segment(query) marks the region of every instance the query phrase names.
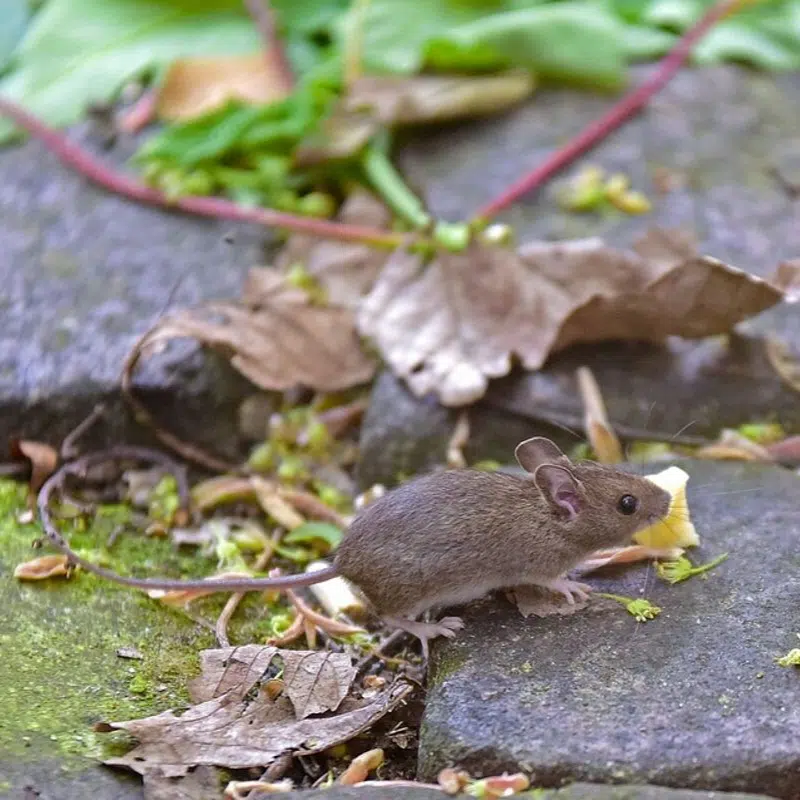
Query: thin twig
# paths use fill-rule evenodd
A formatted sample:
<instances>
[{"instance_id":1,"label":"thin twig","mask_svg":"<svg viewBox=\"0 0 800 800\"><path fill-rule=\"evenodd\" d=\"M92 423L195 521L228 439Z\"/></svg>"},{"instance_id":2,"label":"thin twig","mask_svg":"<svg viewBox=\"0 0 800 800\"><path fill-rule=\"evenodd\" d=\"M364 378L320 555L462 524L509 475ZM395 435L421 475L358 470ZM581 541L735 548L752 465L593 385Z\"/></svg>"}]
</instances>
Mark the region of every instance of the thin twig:
<instances>
[{"instance_id":1,"label":"thin twig","mask_svg":"<svg viewBox=\"0 0 800 800\"><path fill-rule=\"evenodd\" d=\"M365 243L378 247L395 248L407 241L405 236L367 227L299 216L264 208L247 208L217 197L186 196L172 200L161 192L107 166L87 151L10 100L0 97L0 113L7 116L33 136L41 141L67 166L82 174L89 180L110 191L146 205L182 211L205 217L255 223L263 226L281 228L322 238Z\"/></svg>"},{"instance_id":2,"label":"thin twig","mask_svg":"<svg viewBox=\"0 0 800 800\"><path fill-rule=\"evenodd\" d=\"M60 456L62 460L70 460L78 456L77 441L104 416L106 409L104 404L98 403L92 410L63 440L60 449Z\"/></svg>"},{"instance_id":3,"label":"thin twig","mask_svg":"<svg viewBox=\"0 0 800 800\"><path fill-rule=\"evenodd\" d=\"M283 87L287 93L291 92L295 82L293 72L277 32L274 10L270 6L269 0L245 0L245 4L263 41L265 56L270 73L275 73L279 78Z\"/></svg>"},{"instance_id":4,"label":"thin twig","mask_svg":"<svg viewBox=\"0 0 800 800\"><path fill-rule=\"evenodd\" d=\"M555 174L600 142L624 122L642 109L655 93L671 80L689 56L693 47L714 25L752 0L718 0L703 17L682 36L669 53L659 64L653 76L620 100L602 117L592 123L562 148L556 151L540 165L525 175L499 196L478 211L476 218L483 221L491 219L526 194L538 188Z\"/></svg>"},{"instance_id":5,"label":"thin twig","mask_svg":"<svg viewBox=\"0 0 800 800\"><path fill-rule=\"evenodd\" d=\"M230 643L227 632L227 627L233 614L244 597L245 593L239 592L230 596L218 618L215 627L215 635L219 648L225 648L230 647ZM269 546L260 553L253 566L253 570L257 572L262 572L268 565L280 537L278 536L273 536Z\"/></svg>"},{"instance_id":6,"label":"thin twig","mask_svg":"<svg viewBox=\"0 0 800 800\"><path fill-rule=\"evenodd\" d=\"M132 408L135 418L138 423L151 429L160 442L174 451L185 460L214 472L244 474L248 472L246 466L239 466L207 452L198 446L184 441L174 434L161 427L147 407L133 392L133 375L153 329L150 329L135 342L123 365L120 381L120 389L124 398Z\"/></svg>"},{"instance_id":7,"label":"thin twig","mask_svg":"<svg viewBox=\"0 0 800 800\"><path fill-rule=\"evenodd\" d=\"M157 96L155 90L151 89L142 94L134 104L121 113L117 123L117 128L122 132L128 134L136 134L149 124L156 117Z\"/></svg>"}]
</instances>

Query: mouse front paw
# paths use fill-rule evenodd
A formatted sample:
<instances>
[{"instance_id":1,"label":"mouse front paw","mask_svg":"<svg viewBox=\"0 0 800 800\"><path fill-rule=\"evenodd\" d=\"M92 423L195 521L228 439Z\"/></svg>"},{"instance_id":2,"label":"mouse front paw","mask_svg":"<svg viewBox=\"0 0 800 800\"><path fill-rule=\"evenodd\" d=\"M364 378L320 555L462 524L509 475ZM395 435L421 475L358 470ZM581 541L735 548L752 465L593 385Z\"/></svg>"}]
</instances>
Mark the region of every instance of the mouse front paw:
<instances>
[{"instance_id":1,"label":"mouse front paw","mask_svg":"<svg viewBox=\"0 0 800 800\"><path fill-rule=\"evenodd\" d=\"M575 597L583 601L588 600L592 587L586 584L561 577L540 585L563 595L569 605L574 605L576 601Z\"/></svg>"}]
</instances>

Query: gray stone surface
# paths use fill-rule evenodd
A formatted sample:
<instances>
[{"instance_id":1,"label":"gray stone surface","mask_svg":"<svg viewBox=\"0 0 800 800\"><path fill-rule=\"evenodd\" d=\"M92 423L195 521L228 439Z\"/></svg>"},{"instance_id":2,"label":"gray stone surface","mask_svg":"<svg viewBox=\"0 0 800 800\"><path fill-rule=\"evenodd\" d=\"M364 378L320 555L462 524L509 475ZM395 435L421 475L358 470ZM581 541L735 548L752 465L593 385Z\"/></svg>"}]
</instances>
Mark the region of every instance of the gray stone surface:
<instances>
[{"instance_id":1,"label":"gray stone surface","mask_svg":"<svg viewBox=\"0 0 800 800\"><path fill-rule=\"evenodd\" d=\"M701 562L728 550L730 557L704 580L698 576L673 587L656 578L648 565L620 570L589 581L602 590L631 597L643 596L664 610L656 619L641 625L613 601L595 599L588 609L573 616L525 619L503 598L488 599L465 609L466 628L453 643L439 644L433 653L428 700L420 739L420 778L429 779L445 765L458 764L476 774L521 769L530 772L534 785L556 786L565 781L637 782L687 788L760 792L786 800L800 799L800 680L796 669L778 667L773 660L797 645L800 562L797 545L800 529L800 477L787 470L742 463L683 462L690 475L688 501L703 544L691 559Z\"/></svg>"},{"instance_id":2,"label":"gray stone surface","mask_svg":"<svg viewBox=\"0 0 800 800\"><path fill-rule=\"evenodd\" d=\"M238 226L139 206L96 188L60 164L39 143L29 142L25 146L0 149L0 314L0 443L15 433L57 442L100 400L111 400L113 428L95 434L109 443L141 434L115 401L122 362L136 338L167 309L192 305L206 299L237 296L246 269L263 261L264 231L252 226ZM245 384L218 362L210 366L192 346L178 347L174 354L143 368L138 383L159 416L181 426L195 441L234 445L236 400L242 396ZM121 165L134 150L131 141L102 156Z\"/></svg>"},{"instance_id":3,"label":"gray stone surface","mask_svg":"<svg viewBox=\"0 0 800 800\"><path fill-rule=\"evenodd\" d=\"M769 274L782 258L800 255L800 204L775 175L776 168L785 172L790 153L800 150L800 73L764 74L728 66L683 70L651 101L646 110L577 162L594 164L629 175L635 188L645 191L653 202L653 212L644 216L564 214L555 202L553 185L525 198L503 213L502 219L514 225L521 241L532 238L551 240L600 235L616 246L626 246L645 228L654 224L694 230L705 252L756 274ZM614 98L564 91L539 91L527 105L504 116L423 134L404 147L401 162L410 180L424 192L433 213L452 220L467 217L520 177L524 169L538 165L555 149L608 109ZM684 185L666 194L659 194L655 186L663 169ZM765 317L764 324L773 317L797 317L784 311ZM641 78L653 69L648 66L633 73Z\"/></svg>"},{"instance_id":4,"label":"gray stone surface","mask_svg":"<svg viewBox=\"0 0 800 800\"><path fill-rule=\"evenodd\" d=\"M0 797L16 800L85 800L89 798L106 798L116 800L143 800L144 796L141 779L132 773L126 773L96 766L87 761L83 769L71 765L66 770L63 763L55 760L27 764L23 762L14 764L3 763L0 772Z\"/></svg>"},{"instance_id":5,"label":"gray stone surface","mask_svg":"<svg viewBox=\"0 0 800 800\"><path fill-rule=\"evenodd\" d=\"M729 66L682 71L642 113L578 162L624 172L653 200L653 213L639 216L564 213L556 204L554 184L520 201L501 216L517 229L519 238L553 240L599 235L615 246L626 246L651 225L694 230L703 252L760 275L769 275L782 259L800 256L800 200L774 174L778 168L785 181L791 153L800 152L800 74L764 75ZM607 345L579 348L552 359L543 371L532 375L515 374L493 384L484 404L471 412L478 428L499 432L496 441L485 437L472 443L479 459L509 451L501 432L521 429L541 434L543 420L579 428L583 418L574 378L574 367L584 363L593 368L606 397L610 417L623 435L627 429L638 438L669 438L691 423L685 435L712 439L722 427L769 419L781 421L789 431L800 431L800 412L795 393L777 378L757 338L750 338L725 349L718 341L678 347L676 355L637 345ZM425 196L433 212L448 219L466 218L520 176L524 166L533 166L609 107L611 98L550 90L539 92L528 105L502 117L421 134L403 147L400 160L410 180ZM439 462L453 418L433 411L428 401L418 403L388 381L377 389L364 435L365 459L363 475L391 476ZM797 306L781 305L740 326L751 337L771 331L800 344L800 314ZM660 195L655 186L664 170L679 183L676 189Z\"/></svg>"},{"instance_id":6,"label":"gray stone surface","mask_svg":"<svg viewBox=\"0 0 800 800\"><path fill-rule=\"evenodd\" d=\"M529 797L538 800L767 800L763 796L728 793L700 792L688 790L674 790L661 787L640 785L608 786L581 783L569 786L559 790L545 791L535 789L515 797ZM440 800L446 796L436 789L371 787L345 788L334 787L325 791L324 797L328 800L408 800ZM287 793L281 796L287 800L312 800L319 796L319 792L311 790ZM458 795L465 798L470 795Z\"/></svg>"}]
</instances>

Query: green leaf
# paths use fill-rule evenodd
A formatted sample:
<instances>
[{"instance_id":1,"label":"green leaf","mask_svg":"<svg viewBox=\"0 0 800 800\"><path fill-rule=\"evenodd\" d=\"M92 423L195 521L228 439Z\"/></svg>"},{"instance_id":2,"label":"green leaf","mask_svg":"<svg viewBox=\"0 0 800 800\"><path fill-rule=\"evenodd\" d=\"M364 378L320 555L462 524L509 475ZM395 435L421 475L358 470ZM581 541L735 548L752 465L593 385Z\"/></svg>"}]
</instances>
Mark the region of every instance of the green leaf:
<instances>
[{"instance_id":1,"label":"green leaf","mask_svg":"<svg viewBox=\"0 0 800 800\"><path fill-rule=\"evenodd\" d=\"M603 3L580 0L557 2L504 2L440 0L436 3L425 0L372 0L365 15L363 34L363 64L366 72L412 74L426 65L439 70L458 71L483 71L519 66L531 69L544 77L602 87L616 87L623 81L625 62L622 25ZM340 35L346 38L357 18L350 13L340 26Z\"/></svg>"},{"instance_id":2,"label":"green leaf","mask_svg":"<svg viewBox=\"0 0 800 800\"><path fill-rule=\"evenodd\" d=\"M160 71L175 58L193 55L210 56L254 52L260 47L259 37L240 0L49 0L35 17L15 55L13 70L0 82L0 94L18 102L52 125L60 126L76 122L90 101L108 101L127 80L151 71ZM0 119L0 142L9 139L14 129L10 123Z\"/></svg>"},{"instance_id":3,"label":"green leaf","mask_svg":"<svg viewBox=\"0 0 800 800\"><path fill-rule=\"evenodd\" d=\"M289 544L310 544L315 542L322 541L326 543L330 549L335 549L341 541L344 535L341 529L332 524L323 522L311 521L303 524L295 528L283 537L283 541Z\"/></svg>"},{"instance_id":4,"label":"green leaf","mask_svg":"<svg viewBox=\"0 0 800 800\"><path fill-rule=\"evenodd\" d=\"M763 30L747 26L744 22L731 20L711 30L704 39L700 41L695 49L693 59L696 64L708 64L726 61L744 62L759 68L779 71L790 70L800 67L800 42L795 42L794 48L786 45Z\"/></svg>"},{"instance_id":5,"label":"green leaf","mask_svg":"<svg viewBox=\"0 0 800 800\"><path fill-rule=\"evenodd\" d=\"M28 24L30 13L28 0L2 0L3 18L0 24L0 73L6 68Z\"/></svg>"},{"instance_id":6,"label":"green leaf","mask_svg":"<svg viewBox=\"0 0 800 800\"><path fill-rule=\"evenodd\" d=\"M624 82L626 59L622 26L603 9L587 2L562 2L494 15L460 25L429 40L424 51L425 62L435 67L456 67L456 53L462 69L478 69L512 67L524 67L547 79L606 88L618 88Z\"/></svg>"},{"instance_id":7,"label":"green leaf","mask_svg":"<svg viewBox=\"0 0 800 800\"><path fill-rule=\"evenodd\" d=\"M287 157L300 140L314 130L336 96L340 83L337 67L332 65L321 69L301 81L292 95L275 103L259 106L246 106L234 102L201 117L168 127L148 141L137 154L137 159L143 163L176 166L188 168L212 161L219 162L225 159L246 158L257 167L261 164L275 166L279 157Z\"/></svg>"}]
</instances>

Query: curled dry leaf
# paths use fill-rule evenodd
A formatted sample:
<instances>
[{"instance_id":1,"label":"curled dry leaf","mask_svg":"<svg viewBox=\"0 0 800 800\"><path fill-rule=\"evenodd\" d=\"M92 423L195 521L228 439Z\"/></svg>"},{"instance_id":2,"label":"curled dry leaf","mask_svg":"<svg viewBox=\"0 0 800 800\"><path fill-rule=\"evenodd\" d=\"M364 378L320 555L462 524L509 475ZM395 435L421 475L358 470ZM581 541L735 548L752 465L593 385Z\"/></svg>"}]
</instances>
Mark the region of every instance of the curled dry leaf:
<instances>
[{"instance_id":1,"label":"curled dry leaf","mask_svg":"<svg viewBox=\"0 0 800 800\"><path fill-rule=\"evenodd\" d=\"M231 100L236 100L250 104L264 104L283 98L286 93L281 76L273 67L271 59L266 59L261 52L250 55L182 58L174 61L168 70L158 90L156 101L156 109L160 118L171 121L192 119L221 107Z\"/></svg>"},{"instance_id":2,"label":"curled dry leaf","mask_svg":"<svg viewBox=\"0 0 800 800\"><path fill-rule=\"evenodd\" d=\"M576 599L574 604L570 604L562 597L544 588L532 585L514 587L509 590L509 599L516 604L519 611L526 618L530 616L543 617L558 615L570 615L584 609L588 605L589 601L585 599Z\"/></svg>"},{"instance_id":3,"label":"curled dry leaf","mask_svg":"<svg viewBox=\"0 0 800 800\"><path fill-rule=\"evenodd\" d=\"M351 786L366 780L370 772L379 768L384 763L384 751L378 747L365 752L354 758L345 770L340 776L337 782L338 784Z\"/></svg>"},{"instance_id":4,"label":"curled dry leaf","mask_svg":"<svg viewBox=\"0 0 800 800\"><path fill-rule=\"evenodd\" d=\"M31 464L31 474L29 485L31 497L35 496L48 477L55 471L58 463L58 452L51 446L43 443L27 440L14 440L11 445L11 456L16 459L26 458Z\"/></svg>"},{"instance_id":5,"label":"curled dry leaf","mask_svg":"<svg viewBox=\"0 0 800 800\"><path fill-rule=\"evenodd\" d=\"M66 555L46 555L18 565L14 571L14 577L19 580L30 581L35 581L47 579L53 577L61 577L69 575L70 570L67 557Z\"/></svg>"},{"instance_id":6,"label":"curled dry leaf","mask_svg":"<svg viewBox=\"0 0 800 800\"><path fill-rule=\"evenodd\" d=\"M201 656L202 674L190 687L194 704L179 716L171 711L137 720L101 725L98 731L126 730L139 741L137 746L125 755L107 760L107 764L125 766L144 775L156 771L167 777L183 777L194 765L208 765L239 769L267 766L283 753L312 754L349 740L363 731L391 710L413 690L409 684L400 681L368 701L347 697L339 704L336 714L327 714L310 719L298 719L286 691L272 700L265 691L258 691L271 677L268 669L279 651L275 648L256 644L202 652Z\"/></svg>"},{"instance_id":7,"label":"curled dry leaf","mask_svg":"<svg viewBox=\"0 0 800 800\"><path fill-rule=\"evenodd\" d=\"M684 550L679 547L655 547L636 544L628 546L608 549L597 551L578 565L575 569L579 574L586 574L606 566L632 563L645 560L674 560L683 554Z\"/></svg>"},{"instance_id":8,"label":"curled dry leaf","mask_svg":"<svg viewBox=\"0 0 800 800\"><path fill-rule=\"evenodd\" d=\"M309 165L331 159L344 158L354 155L382 128L426 124L495 114L514 106L529 96L535 88L535 81L529 71L512 70L505 73L482 76L452 75L422 75L413 77L379 76L362 76L352 83L347 94L325 122L319 132L301 144L294 156L300 164Z\"/></svg>"},{"instance_id":9,"label":"curled dry leaf","mask_svg":"<svg viewBox=\"0 0 800 800\"><path fill-rule=\"evenodd\" d=\"M593 374L589 368L585 366L577 369L577 379L584 409L584 421L590 444L600 463L613 464L620 463L625 460L621 444L608 417L607 412L600 388Z\"/></svg>"},{"instance_id":10,"label":"curled dry leaf","mask_svg":"<svg viewBox=\"0 0 800 800\"><path fill-rule=\"evenodd\" d=\"M358 325L363 334L373 338L386 360L419 397L434 391L445 406L471 404L485 393L489 379L507 374L515 355L526 369L539 369L551 353L576 343L609 340L663 341L670 336L699 338L728 332L737 323L782 301L797 299L800 271L783 265L771 282L754 276L709 257L696 255L689 238L674 231L652 230L630 251L615 250L598 238L558 243L533 242L515 251L474 241L464 253L443 253L426 265L422 256L401 250L394 251L360 310Z\"/></svg>"},{"instance_id":11,"label":"curled dry leaf","mask_svg":"<svg viewBox=\"0 0 800 800\"><path fill-rule=\"evenodd\" d=\"M294 651L288 650L281 653L284 664L284 676L285 692L291 701L297 718L303 719L311 715L336 710L348 693L351 684L355 676L355 669L348 654L316 651Z\"/></svg>"},{"instance_id":12,"label":"curled dry leaf","mask_svg":"<svg viewBox=\"0 0 800 800\"><path fill-rule=\"evenodd\" d=\"M337 391L368 381L374 372L375 363L363 350L355 328L352 312L343 307L313 305L305 293L286 285L282 275L271 269L255 268L249 274L242 303L213 303L200 308L184 310L161 320L141 338L128 361L134 364L143 352L177 338L192 338L229 356L233 367L262 389L280 391L302 386L322 391Z\"/></svg>"}]
</instances>

